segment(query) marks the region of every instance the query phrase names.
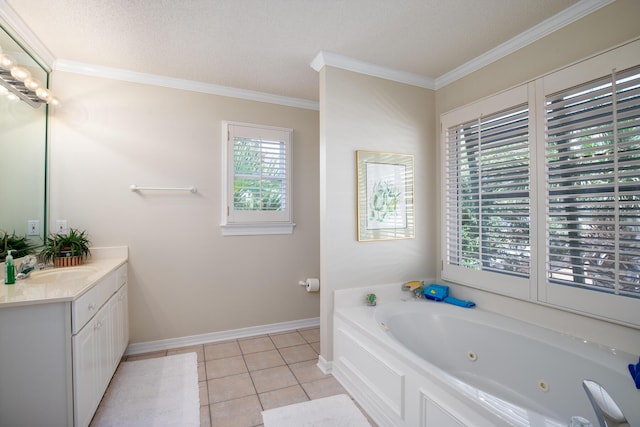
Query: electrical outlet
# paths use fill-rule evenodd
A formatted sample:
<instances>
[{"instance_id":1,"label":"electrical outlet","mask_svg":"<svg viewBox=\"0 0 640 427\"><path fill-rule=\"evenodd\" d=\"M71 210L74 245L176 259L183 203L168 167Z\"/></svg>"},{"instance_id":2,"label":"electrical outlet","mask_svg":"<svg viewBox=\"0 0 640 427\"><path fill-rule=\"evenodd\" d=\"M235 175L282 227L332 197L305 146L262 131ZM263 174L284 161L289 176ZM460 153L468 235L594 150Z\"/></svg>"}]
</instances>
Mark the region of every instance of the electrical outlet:
<instances>
[{"instance_id":1,"label":"electrical outlet","mask_svg":"<svg viewBox=\"0 0 640 427\"><path fill-rule=\"evenodd\" d=\"M40 221L38 220L28 220L28 224L27 235L30 236L39 236L40 234Z\"/></svg>"},{"instance_id":2,"label":"electrical outlet","mask_svg":"<svg viewBox=\"0 0 640 427\"><path fill-rule=\"evenodd\" d=\"M68 232L67 220L56 220L56 225L55 229L57 234L61 234L65 235L69 233Z\"/></svg>"}]
</instances>

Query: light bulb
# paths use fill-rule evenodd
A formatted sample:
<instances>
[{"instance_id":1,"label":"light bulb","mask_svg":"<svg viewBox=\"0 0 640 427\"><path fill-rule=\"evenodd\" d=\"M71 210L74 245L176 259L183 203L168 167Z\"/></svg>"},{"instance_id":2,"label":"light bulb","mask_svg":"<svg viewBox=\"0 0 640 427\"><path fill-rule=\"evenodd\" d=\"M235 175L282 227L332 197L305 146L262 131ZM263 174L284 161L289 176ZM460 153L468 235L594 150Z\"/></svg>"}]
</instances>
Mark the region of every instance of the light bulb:
<instances>
[{"instance_id":1,"label":"light bulb","mask_svg":"<svg viewBox=\"0 0 640 427\"><path fill-rule=\"evenodd\" d=\"M37 97L43 100L48 102L51 97L51 94L49 90L45 88L41 87L39 87L35 92Z\"/></svg>"},{"instance_id":2,"label":"light bulb","mask_svg":"<svg viewBox=\"0 0 640 427\"><path fill-rule=\"evenodd\" d=\"M11 68L11 75L17 80L23 82L31 77L31 73L25 68L20 66L15 66Z\"/></svg>"},{"instance_id":3,"label":"light bulb","mask_svg":"<svg viewBox=\"0 0 640 427\"><path fill-rule=\"evenodd\" d=\"M0 68L2 68L6 70L10 70L12 68L16 65L16 60L10 56L5 54L0 54Z\"/></svg>"},{"instance_id":4,"label":"light bulb","mask_svg":"<svg viewBox=\"0 0 640 427\"><path fill-rule=\"evenodd\" d=\"M19 101L19 97L12 93L9 93L7 96L7 97L11 102L15 102Z\"/></svg>"},{"instance_id":5,"label":"light bulb","mask_svg":"<svg viewBox=\"0 0 640 427\"><path fill-rule=\"evenodd\" d=\"M26 78L28 79L24 80L25 87L26 87L30 90L35 92L40 86L40 82L36 79L32 78Z\"/></svg>"},{"instance_id":6,"label":"light bulb","mask_svg":"<svg viewBox=\"0 0 640 427\"><path fill-rule=\"evenodd\" d=\"M50 105L55 107L60 105L60 101L56 98L52 96L51 96L49 100L46 102Z\"/></svg>"}]
</instances>

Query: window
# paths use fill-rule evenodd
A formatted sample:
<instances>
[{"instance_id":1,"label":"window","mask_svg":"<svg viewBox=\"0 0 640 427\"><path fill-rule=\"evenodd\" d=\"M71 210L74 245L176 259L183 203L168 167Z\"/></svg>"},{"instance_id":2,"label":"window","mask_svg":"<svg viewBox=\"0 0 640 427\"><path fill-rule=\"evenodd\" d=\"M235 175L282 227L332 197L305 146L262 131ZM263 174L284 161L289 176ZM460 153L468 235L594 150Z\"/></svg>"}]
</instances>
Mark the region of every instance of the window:
<instances>
[{"instance_id":1,"label":"window","mask_svg":"<svg viewBox=\"0 0 640 427\"><path fill-rule=\"evenodd\" d=\"M224 194L222 230L224 235L275 234L291 234L294 226L292 222L291 177L291 129L230 122L223 122L223 143L224 179Z\"/></svg>"},{"instance_id":2,"label":"window","mask_svg":"<svg viewBox=\"0 0 640 427\"><path fill-rule=\"evenodd\" d=\"M640 325L640 159L640 40L443 115L442 120L443 163L442 214L444 223L442 275L444 279L519 298L536 301L635 326Z\"/></svg>"},{"instance_id":3,"label":"window","mask_svg":"<svg viewBox=\"0 0 640 427\"><path fill-rule=\"evenodd\" d=\"M531 168L530 151L530 110L527 100L527 86L510 91L494 100L489 105L475 106L446 117L444 121L453 123L444 127L444 208L445 230L443 241L445 246L443 272L447 278L464 283L472 283L482 276L484 282L497 284L508 281L516 286L507 287L509 294L524 297L528 295L528 281L531 271L531 246L530 223L531 196L530 179ZM483 114L488 109L495 112Z\"/></svg>"},{"instance_id":4,"label":"window","mask_svg":"<svg viewBox=\"0 0 640 427\"><path fill-rule=\"evenodd\" d=\"M448 214L454 219L449 223L456 226L447 228L449 234L449 250L447 255L451 264L460 265L476 270L499 272L520 276L529 277L530 266L529 219L529 166L528 109L526 104L455 126L447 130L447 162L449 169L447 189L451 196L448 200Z\"/></svg>"},{"instance_id":5,"label":"window","mask_svg":"<svg viewBox=\"0 0 640 427\"><path fill-rule=\"evenodd\" d=\"M640 297L640 66L546 96L546 165L548 181L546 239L548 258L546 275L553 284L583 287L623 295Z\"/></svg>"}]
</instances>

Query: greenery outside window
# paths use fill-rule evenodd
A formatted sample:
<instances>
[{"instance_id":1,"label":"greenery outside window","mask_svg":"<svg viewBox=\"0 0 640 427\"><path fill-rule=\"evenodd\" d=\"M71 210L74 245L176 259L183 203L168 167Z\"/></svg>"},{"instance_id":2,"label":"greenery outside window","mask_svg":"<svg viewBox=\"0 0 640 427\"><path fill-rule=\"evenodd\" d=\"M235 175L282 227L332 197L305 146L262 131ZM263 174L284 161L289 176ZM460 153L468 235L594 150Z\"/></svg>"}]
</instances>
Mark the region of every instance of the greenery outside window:
<instances>
[{"instance_id":1,"label":"greenery outside window","mask_svg":"<svg viewBox=\"0 0 640 427\"><path fill-rule=\"evenodd\" d=\"M222 229L224 235L270 234L291 234L293 230L291 190L291 129L231 122L223 122L223 136L224 186L223 190L224 196Z\"/></svg>"}]
</instances>

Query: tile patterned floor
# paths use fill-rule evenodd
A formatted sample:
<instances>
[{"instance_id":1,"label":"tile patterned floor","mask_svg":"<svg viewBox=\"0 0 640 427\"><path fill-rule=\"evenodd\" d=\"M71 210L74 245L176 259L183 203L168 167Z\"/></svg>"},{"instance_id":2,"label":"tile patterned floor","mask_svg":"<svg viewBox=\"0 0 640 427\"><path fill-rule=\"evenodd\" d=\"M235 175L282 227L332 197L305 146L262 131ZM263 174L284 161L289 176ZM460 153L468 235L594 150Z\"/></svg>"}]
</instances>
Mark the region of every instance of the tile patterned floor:
<instances>
[{"instance_id":1,"label":"tile patterned floor","mask_svg":"<svg viewBox=\"0 0 640 427\"><path fill-rule=\"evenodd\" d=\"M262 426L261 411L273 408L348 392L330 375L326 375L316 366L320 349L319 327L280 333L173 349L158 352L128 356L123 359L129 361L188 352L197 352L200 396L200 418L202 427L251 427ZM369 419L370 425L375 426L374 422Z\"/></svg>"}]
</instances>

